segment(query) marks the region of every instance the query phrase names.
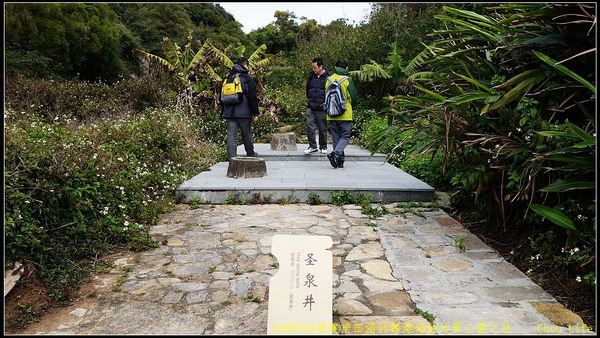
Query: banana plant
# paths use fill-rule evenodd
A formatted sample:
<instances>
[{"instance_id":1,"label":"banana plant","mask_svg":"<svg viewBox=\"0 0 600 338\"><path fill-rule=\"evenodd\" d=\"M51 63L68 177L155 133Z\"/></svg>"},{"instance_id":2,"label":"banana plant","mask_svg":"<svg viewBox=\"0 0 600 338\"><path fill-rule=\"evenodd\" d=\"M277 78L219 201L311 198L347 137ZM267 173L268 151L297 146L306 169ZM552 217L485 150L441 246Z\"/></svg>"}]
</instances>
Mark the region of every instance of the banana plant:
<instances>
[{"instance_id":1,"label":"banana plant","mask_svg":"<svg viewBox=\"0 0 600 338\"><path fill-rule=\"evenodd\" d=\"M144 51L138 50L144 57L170 72L174 76L178 90L178 96L177 107L191 111L195 105L197 96L208 98L212 98L213 105L218 104L217 95L226 72L234 66L234 63L225 53L214 46L210 40L206 40L198 51L194 51L192 46L193 38L190 30L183 50L177 43L173 42L167 37L163 37L164 58ZM267 46L263 44L249 57L249 68L257 73L268 66L277 55L267 56L265 53ZM238 56L242 56L246 48L242 45L238 45L233 53ZM266 95L259 95L267 101Z\"/></svg>"},{"instance_id":2,"label":"banana plant","mask_svg":"<svg viewBox=\"0 0 600 338\"><path fill-rule=\"evenodd\" d=\"M267 55L266 52L267 48L266 44L261 44L248 58L248 66L250 73L254 78L257 90L257 95L259 99L260 110L266 115L268 115L272 123L278 123L278 119L275 113L277 109L274 101L269 98L262 84L262 79L264 78L265 70L273 63L275 59L279 58L281 54ZM214 57L214 62L209 62L205 63L205 70L209 75L214 85L214 102L217 102L217 96L219 92L222 81L222 77L234 66L234 61L229 57L225 51L221 51L210 43L210 41L206 41L203 47L206 51L211 53ZM244 46L238 45L235 49L233 56L238 57L243 56L245 50Z\"/></svg>"},{"instance_id":3,"label":"banana plant","mask_svg":"<svg viewBox=\"0 0 600 338\"><path fill-rule=\"evenodd\" d=\"M391 43L391 50L387 58L389 64L382 65L371 59L369 64L360 65L359 70L351 71L349 72L350 76L360 81L367 82L371 82L380 79L388 80L390 84L386 83L382 86L382 92L386 86L391 87L391 94L396 94L399 89L407 89L407 87L400 88L405 82L407 76L401 56L403 50L397 46L397 42Z\"/></svg>"},{"instance_id":4,"label":"banana plant","mask_svg":"<svg viewBox=\"0 0 600 338\"><path fill-rule=\"evenodd\" d=\"M172 41L167 37L164 37L162 45L165 52L165 58L140 50L138 50L143 56L152 62L156 63L167 70L174 76L178 90L177 108L185 108L191 111L194 105L194 93L201 93L205 95L210 84L210 78L203 75L200 69L202 63L205 57L206 49L204 46L195 52L192 47L193 38L191 29L187 37L187 42L183 49L176 43Z\"/></svg>"}]
</instances>

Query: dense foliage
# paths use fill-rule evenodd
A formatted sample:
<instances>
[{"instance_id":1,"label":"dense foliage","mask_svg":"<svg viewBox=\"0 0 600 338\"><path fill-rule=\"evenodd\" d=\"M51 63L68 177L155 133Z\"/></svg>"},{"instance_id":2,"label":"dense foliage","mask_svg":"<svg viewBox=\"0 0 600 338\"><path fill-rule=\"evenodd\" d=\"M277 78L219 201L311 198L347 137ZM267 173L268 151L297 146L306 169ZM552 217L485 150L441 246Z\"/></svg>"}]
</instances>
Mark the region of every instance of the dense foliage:
<instances>
[{"instance_id":1,"label":"dense foliage","mask_svg":"<svg viewBox=\"0 0 600 338\"><path fill-rule=\"evenodd\" d=\"M596 93L594 64L596 57L593 6L576 4L506 4L491 8L493 12L484 14L444 7L446 13L435 17L445 23L445 28L430 33L438 38L406 65L407 80L418 90L417 95L397 95L389 98L394 124L375 134L369 142L377 149L396 149L415 155L427 153L443 156L443 165L464 168L451 177L457 190L453 201L458 208L467 212L472 220L486 222L488 236L499 233L530 249L511 253L522 258L541 256L559 266L562 274L569 275L570 287L573 291L584 293L577 285L583 281L593 288L595 284L596 211L595 188L596 127L595 110ZM533 274L545 274L545 264L528 271ZM564 259L565 254L575 256L579 259ZM399 137L404 133L411 133L411 138Z\"/></svg>"},{"instance_id":2,"label":"dense foliage","mask_svg":"<svg viewBox=\"0 0 600 338\"><path fill-rule=\"evenodd\" d=\"M137 49L141 49L162 55L162 38L166 36L181 44L185 41L189 30L202 40L211 39L216 46L223 48L231 44L240 43L254 49L253 44L240 29L240 25L220 5L207 3L167 4L142 3L138 4L106 3L11 3L5 5L6 74L25 74L40 77L55 78L60 77L94 81L99 80L114 82L123 74L139 73L141 64Z\"/></svg>"},{"instance_id":3,"label":"dense foliage","mask_svg":"<svg viewBox=\"0 0 600 338\"><path fill-rule=\"evenodd\" d=\"M178 114L170 107L169 96L151 108L145 100L147 87L142 83L149 78L129 80L112 87L101 84L77 83L58 83L46 80L29 81L25 79L14 79L8 82L10 88L5 105L5 252L8 263L19 259L32 265L47 284L55 288L53 295L59 299L66 295L63 289L72 285L85 273L88 260L109 249L124 246L139 250L156 244L147 237L147 226L152 225L174 200L173 189L198 170L207 169L223 152L218 145L198 143L202 133L190 130L195 122L193 117ZM34 86L45 91L31 91L28 87ZM79 109L83 104L89 108ZM28 106L23 105L24 98Z\"/></svg>"},{"instance_id":4,"label":"dense foliage","mask_svg":"<svg viewBox=\"0 0 600 338\"><path fill-rule=\"evenodd\" d=\"M5 233L7 262L21 260L33 267L53 290L54 298L64 298L68 287L74 285L100 253L122 246L140 250L154 245L146 231L175 200L174 189L180 183L225 157L225 126L216 100L221 80L238 56L250 57L251 74L256 78L263 115L255 125L254 140L268 143L268 135L286 124L300 137L305 136L306 84L313 57L321 57L330 70L337 59L346 59L360 94L354 113L352 142L388 154L388 161L442 191L451 191L458 217L487 225L477 229L489 237L515 239L509 258L535 278L550 267L571 281L564 287L584 298L594 294L596 234L595 159L596 155L595 4L463 4L375 3L363 22L353 25L341 19L323 26L289 12L275 11L273 23L245 35L234 18L216 3L153 4L97 3L13 3L5 5Z\"/></svg>"}]
</instances>

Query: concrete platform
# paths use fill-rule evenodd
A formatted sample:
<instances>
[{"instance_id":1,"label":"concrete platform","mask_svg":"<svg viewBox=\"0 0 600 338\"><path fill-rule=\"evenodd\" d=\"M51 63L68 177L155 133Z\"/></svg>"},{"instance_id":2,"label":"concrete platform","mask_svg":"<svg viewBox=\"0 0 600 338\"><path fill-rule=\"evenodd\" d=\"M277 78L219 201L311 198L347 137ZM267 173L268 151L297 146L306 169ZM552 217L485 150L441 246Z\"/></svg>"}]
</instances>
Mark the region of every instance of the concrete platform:
<instances>
[{"instance_id":1,"label":"concrete platform","mask_svg":"<svg viewBox=\"0 0 600 338\"><path fill-rule=\"evenodd\" d=\"M310 154L308 155L303 152L308 148L308 144L297 144L297 151L277 151L271 150L270 144L259 143L254 145L255 149L259 156L267 161L277 160L278 161L328 161L326 154L316 153ZM383 162L387 155L380 153L376 153L371 156L371 152L356 145L348 145L345 150L346 161L368 161ZM247 155L242 144L237 149L237 154L241 156ZM328 152L332 152L332 145L328 144Z\"/></svg>"},{"instance_id":2,"label":"concrete platform","mask_svg":"<svg viewBox=\"0 0 600 338\"><path fill-rule=\"evenodd\" d=\"M373 202L431 201L434 196L434 188L388 163L382 163L386 155L370 156L370 152L355 146L347 147L345 168L333 169L325 154L304 155L303 150L307 148L300 145L297 152L272 152L268 144L256 144L255 148L259 155L266 160L267 175L260 178L241 178L237 179L226 177L228 162L217 163L209 170L195 176L177 188L177 192L184 196L183 202L188 203L190 199L197 198L213 204L222 204L229 197L237 196L237 198L251 201L276 203L281 200L306 202L311 192L319 196L324 202L331 203L332 192L349 191L355 194L370 194ZM238 154L244 154L244 150L238 150ZM287 160L275 160L278 158L287 158ZM374 157L381 161L373 161Z\"/></svg>"}]
</instances>

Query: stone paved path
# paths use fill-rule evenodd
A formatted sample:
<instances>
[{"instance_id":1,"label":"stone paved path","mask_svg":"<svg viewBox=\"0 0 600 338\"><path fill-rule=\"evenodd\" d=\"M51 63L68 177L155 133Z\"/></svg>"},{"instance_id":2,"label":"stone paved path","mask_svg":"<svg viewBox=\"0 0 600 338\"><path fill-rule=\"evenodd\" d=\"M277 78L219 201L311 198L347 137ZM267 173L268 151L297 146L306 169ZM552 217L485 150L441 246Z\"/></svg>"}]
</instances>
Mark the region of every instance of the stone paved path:
<instances>
[{"instance_id":1,"label":"stone paved path","mask_svg":"<svg viewBox=\"0 0 600 338\"><path fill-rule=\"evenodd\" d=\"M326 235L333 239L333 294L334 321L341 334L455 334L486 333L534 334L553 329L566 333L568 324L581 324L581 318L561 306L550 296L444 212L422 210L416 214L402 213L396 204L385 205L391 213L373 220L362 214L360 206L308 205L304 204L272 205L204 205L194 211L183 205L181 210L164 215L162 222L151 229L150 234L162 243L159 248L145 252L127 254L116 259L112 271L94 277L92 298L83 307L77 302L65 311L71 311L67 318L42 334L266 334L269 278L277 273L277 261L270 253L270 238L275 234ZM435 316L432 327L422 315L414 312L417 308ZM467 251L458 250L455 239L462 239Z\"/></svg>"}]
</instances>

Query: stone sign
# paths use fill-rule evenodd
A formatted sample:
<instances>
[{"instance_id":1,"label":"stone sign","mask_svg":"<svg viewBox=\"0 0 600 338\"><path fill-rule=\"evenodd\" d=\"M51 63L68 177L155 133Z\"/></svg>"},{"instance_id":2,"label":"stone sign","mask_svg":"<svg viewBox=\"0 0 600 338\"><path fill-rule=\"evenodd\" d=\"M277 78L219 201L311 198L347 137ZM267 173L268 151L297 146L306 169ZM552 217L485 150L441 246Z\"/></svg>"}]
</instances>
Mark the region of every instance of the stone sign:
<instances>
[{"instance_id":1,"label":"stone sign","mask_svg":"<svg viewBox=\"0 0 600 338\"><path fill-rule=\"evenodd\" d=\"M272 138L270 143L271 150L280 151L296 151L297 147L295 133L291 132L287 133L272 134Z\"/></svg>"},{"instance_id":2,"label":"stone sign","mask_svg":"<svg viewBox=\"0 0 600 338\"><path fill-rule=\"evenodd\" d=\"M270 279L267 334L332 334L333 329L332 314L332 285L333 281L332 268L333 253L327 249L332 246L332 238L327 236L291 235L274 235L272 239L272 253L279 261L279 272Z\"/></svg>"}]
</instances>

